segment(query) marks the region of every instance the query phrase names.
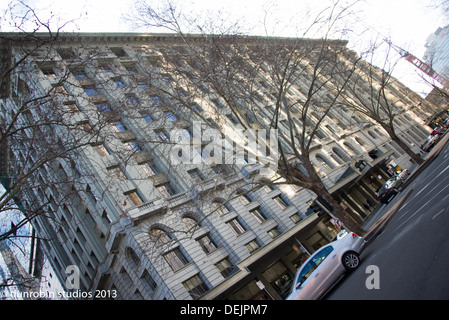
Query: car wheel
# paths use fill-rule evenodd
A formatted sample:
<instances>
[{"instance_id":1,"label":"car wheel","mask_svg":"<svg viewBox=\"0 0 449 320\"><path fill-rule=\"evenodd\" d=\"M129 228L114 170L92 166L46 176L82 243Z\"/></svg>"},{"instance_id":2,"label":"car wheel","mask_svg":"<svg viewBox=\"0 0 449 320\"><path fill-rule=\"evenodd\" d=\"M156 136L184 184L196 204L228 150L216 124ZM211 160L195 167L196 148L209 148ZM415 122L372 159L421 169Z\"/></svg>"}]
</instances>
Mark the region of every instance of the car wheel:
<instances>
[{"instance_id":1,"label":"car wheel","mask_svg":"<svg viewBox=\"0 0 449 320\"><path fill-rule=\"evenodd\" d=\"M347 252L343 255L342 260L343 264L347 271L353 271L358 268L358 267L360 264L360 260L359 255L355 252L349 251L351 252Z\"/></svg>"}]
</instances>

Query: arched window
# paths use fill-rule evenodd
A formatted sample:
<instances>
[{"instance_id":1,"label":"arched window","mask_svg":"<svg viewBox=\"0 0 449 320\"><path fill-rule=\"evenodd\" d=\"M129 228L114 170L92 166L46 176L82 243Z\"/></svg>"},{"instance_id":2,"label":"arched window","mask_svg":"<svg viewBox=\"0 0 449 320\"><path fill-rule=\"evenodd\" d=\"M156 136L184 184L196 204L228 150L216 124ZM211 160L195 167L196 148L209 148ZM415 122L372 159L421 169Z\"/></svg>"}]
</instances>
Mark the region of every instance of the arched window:
<instances>
[{"instance_id":1,"label":"arched window","mask_svg":"<svg viewBox=\"0 0 449 320\"><path fill-rule=\"evenodd\" d=\"M327 159L322 155L317 153L316 158L322 167L326 169L326 170L330 170L334 169L334 165Z\"/></svg>"},{"instance_id":2,"label":"arched window","mask_svg":"<svg viewBox=\"0 0 449 320\"><path fill-rule=\"evenodd\" d=\"M155 244L155 246L162 246L162 245L170 243L173 239L169 233L162 229L158 227L155 227L150 229L149 234L150 238Z\"/></svg>"},{"instance_id":3,"label":"arched window","mask_svg":"<svg viewBox=\"0 0 449 320\"><path fill-rule=\"evenodd\" d=\"M353 155L356 155L358 153L356 148L351 144L345 141L343 144L346 148L350 150Z\"/></svg>"},{"instance_id":4,"label":"arched window","mask_svg":"<svg viewBox=\"0 0 449 320\"><path fill-rule=\"evenodd\" d=\"M240 201L245 205L246 205L252 202L253 201L252 196L251 197L247 190L241 189L240 188L237 192L237 193L239 196Z\"/></svg>"},{"instance_id":5,"label":"arched window","mask_svg":"<svg viewBox=\"0 0 449 320\"><path fill-rule=\"evenodd\" d=\"M222 216L232 211L233 209L231 205L223 199L221 198L217 198L212 201L212 206L214 211L220 216Z\"/></svg>"},{"instance_id":6,"label":"arched window","mask_svg":"<svg viewBox=\"0 0 449 320\"><path fill-rule=\"evenodd\" d=\"M200 226L199 222L195 218L188 214L182 217L181 221L185 229L189 231L193 231Z\"/></svg>"},{"instance_id":7,"label":"arched window","mask_svg":"<svg viewBox=\"0 0 449 320\"><path fill-rule=\"evenodd\" d=\"M377 136L373 131L369 130L368 129L368 133L373 139L377 139L378 137Z\"/></svg>"},{"instance_id":8,"label":"arched window","mask_svg":"<svg viewBox=\"0 0 449 320\"><path fill-rule=\"evenodd\" d=\"M379 135L377 136L382 137L384 134L377 128L374 129L374 131Z\"/></svg>"},{"instance_id":9,"label":"arched window","mask_svg":"<svg viewBox=\"0 0 449 320\"><path fill-rule=\"evenodd\" d=\"M343 150L342 150L338 147L333 147L332 150L336 157L334 157L334 159L338 157L340 160L341 161L336 160L341 164L343 163L341 162L346 162L350 161L350 159Z\"/></svg>"},{"instance_id":10,"label":"arched window","mask_svg":"<svg viewBox=\"0 0 449 320\"><path fill-rule=\"evenodd\" d=\"M356 142L361 145L361 146L366 147L368 146L364 140L358 137L355 137Z\"/></svg>"}]
</instances>

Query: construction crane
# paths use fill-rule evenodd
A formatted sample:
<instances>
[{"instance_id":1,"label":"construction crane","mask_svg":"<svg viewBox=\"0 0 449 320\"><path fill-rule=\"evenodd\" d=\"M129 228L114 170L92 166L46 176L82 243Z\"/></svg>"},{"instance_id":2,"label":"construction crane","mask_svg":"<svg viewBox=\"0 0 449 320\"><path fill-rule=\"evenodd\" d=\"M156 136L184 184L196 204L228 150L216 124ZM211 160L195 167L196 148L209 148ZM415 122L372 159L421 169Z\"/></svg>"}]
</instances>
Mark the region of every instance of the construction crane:
<instances>
[{"instance_id":1,"label":"construction crane","mask_svg":"<svg viewBox=\"0 0 449 320\"><path fill-rule=\"evenodd\" d=\"M445 88L449 88L449 80L443 76L439 74L428 64L419 59L415 56L409 52L395 45L389 40L385 38L385 41L403 57L407 61L414 65L414 66L439 83Z\"/></svg>"}]
</instances>

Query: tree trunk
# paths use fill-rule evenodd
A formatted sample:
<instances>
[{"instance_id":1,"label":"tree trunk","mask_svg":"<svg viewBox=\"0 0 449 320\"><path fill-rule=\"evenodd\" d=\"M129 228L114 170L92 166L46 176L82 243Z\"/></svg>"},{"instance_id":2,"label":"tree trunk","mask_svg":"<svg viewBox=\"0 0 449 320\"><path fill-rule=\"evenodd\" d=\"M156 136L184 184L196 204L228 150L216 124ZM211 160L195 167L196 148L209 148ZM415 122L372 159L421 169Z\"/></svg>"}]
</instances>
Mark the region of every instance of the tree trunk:
<instances>
[{"instance_id":1,"label":"tree trunk","mask_svg":"<svg viewBox=\"0 0 449 320\"><path fill-rule=\"evenodd\" d=\"M367 233L348 213L346 213L340 205L333 197L326 188L322 182L309 158L308 150L303 151L305 157L301 159L304 166L308 173L307 182L302 185L307 188L313 192L318 196L320 196L331 205L333 209L330 214L337 219L339 219L347 230L353 232L362 237ZM295 170L290 170L291 175L296 177L300 180L305 178L304 177L298 176Z\"/></svg>"},{"instance_id":2,"label":"tree trunk","mask_svg":"<svg viewBox=\"0 0 449 320\"><path fill-rule=\"evenodd\" d=\"M402 141L389 126L382 125L382 126L388 133L391 139L397 143L418 165L420 165L424 163L424 159L422 159L420 155L417 154L410 149L407 144Z\"/></svg>"},{"instance_id":3,"label":"tree trunk","mask_svg":"<svg viewBox=\"0 0 449 320\"><path fill-rule=\"evenodd\" d=\"M350 215L346 213L340 205L327 190L323 185L316 185L312 191L320 196L332 206L333 210L330 212L333 217L340 220L347 231L353 232L362 237L366 235L367 231L360 226Z\"/></svg>"}]
</instances>

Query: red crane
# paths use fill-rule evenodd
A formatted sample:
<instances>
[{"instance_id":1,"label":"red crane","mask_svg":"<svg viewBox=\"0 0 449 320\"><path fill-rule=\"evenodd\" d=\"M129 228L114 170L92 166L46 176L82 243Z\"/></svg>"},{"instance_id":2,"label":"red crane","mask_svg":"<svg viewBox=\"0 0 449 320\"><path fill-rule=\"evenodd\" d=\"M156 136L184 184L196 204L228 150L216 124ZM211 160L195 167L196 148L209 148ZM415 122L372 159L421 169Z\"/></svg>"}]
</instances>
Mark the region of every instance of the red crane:
<instances>
[{"instance_id":1,"label":"red crane","mask_svg":"<svg viewBox=\"0 0 449 320\"><path fill-rule=\"evenodd\" d=\"M397 46L392 44L391 41L385 40L385 41L391 46L406 60L411 63L420 70L424 72L427 75L439 83L445 88L449 88L449 80L443 76L439 74L428 64L419 59L412 54L405 50Z\"/></svg>"}]
</instances>

